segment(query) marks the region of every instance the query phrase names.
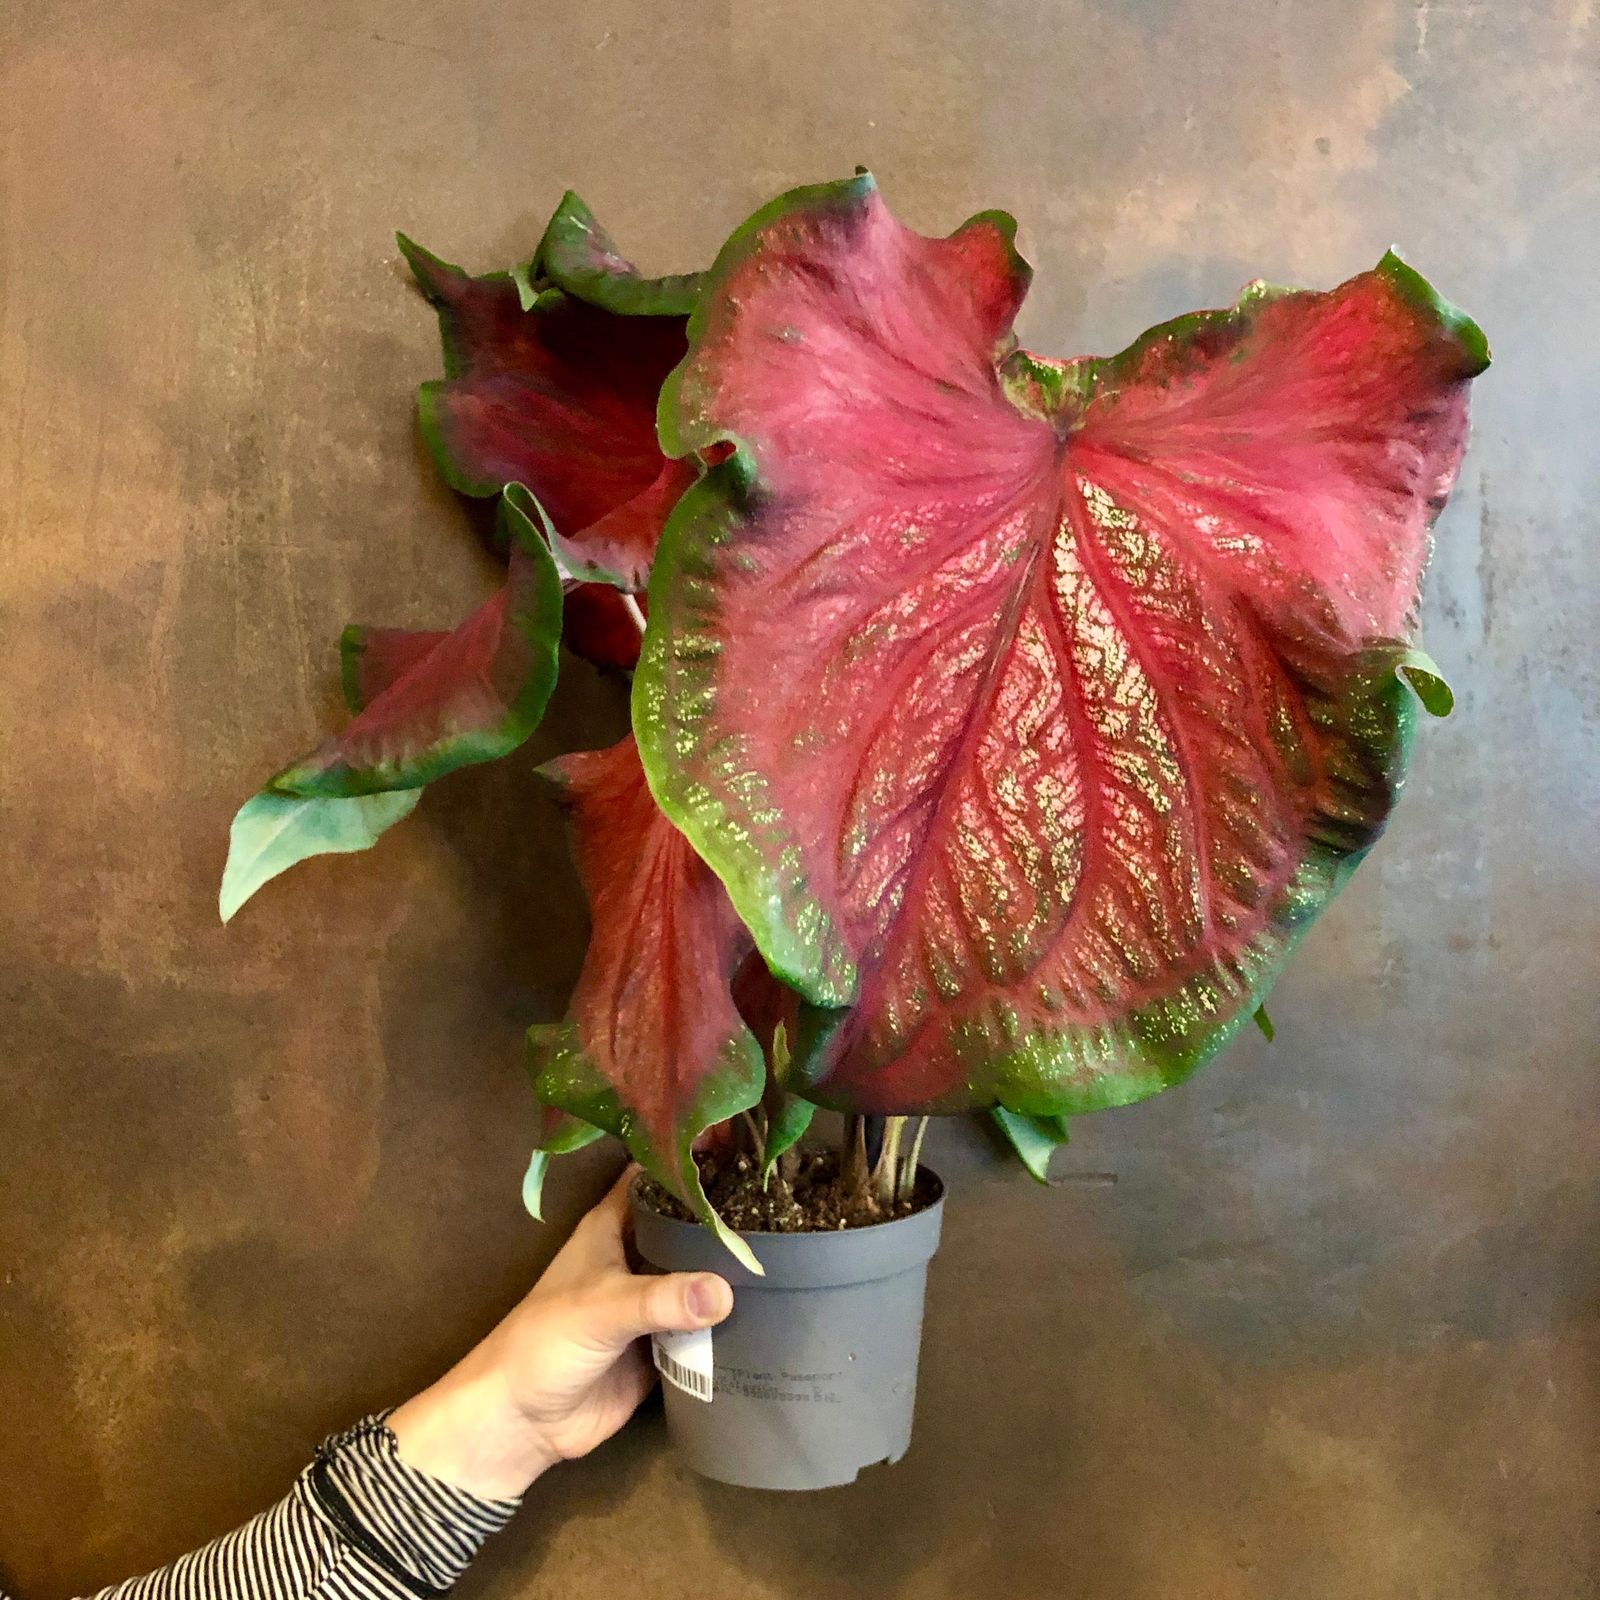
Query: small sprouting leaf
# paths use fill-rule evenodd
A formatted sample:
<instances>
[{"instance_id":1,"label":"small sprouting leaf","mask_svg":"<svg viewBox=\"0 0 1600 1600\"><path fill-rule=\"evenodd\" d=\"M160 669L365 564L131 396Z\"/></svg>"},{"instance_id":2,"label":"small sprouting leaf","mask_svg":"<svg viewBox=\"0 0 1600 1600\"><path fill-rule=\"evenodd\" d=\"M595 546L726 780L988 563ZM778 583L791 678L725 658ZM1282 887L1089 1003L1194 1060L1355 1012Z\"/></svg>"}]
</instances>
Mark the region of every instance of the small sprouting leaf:
<instances>
[{"instance_id":1,"label":"small sprouting leaf","mask_svg":"<svg viewBox=\"0 0 1600 1600\"><path fill-rule=\"evenodd\" d=\"M420 790L414 789L349 798L305 798L263 791L244 803L232 822L228 855L219 897L219 912L225 924L264 883L301 861L320 854L355 852L370 847L382 833L409 814L420 800Z\"/></svg>"},{"instance_id":2,"label":"small sprouting leaf","mask_svg":"<svg viewBox=\"0 0 1600 1600\"><path fill-rule=\"evenodd\" d=\"M1269 1015L1265 1005L1259 1005L1253 1013L1253 1019L1257 1027L1268 1043L1275 1041L1275 1027Z\"/></svg>"},{"instance_id":3,"label":"small sprouting leaf","mask_svg":"<svg viewBox=\"0 0 1600 1600\"><path fill-rule=\"evenodd\" d=\"M1014 1112L1002 1106L996 1106L990 1109L992 1120L1033 1177L1041 1183L1047 1183L1049 1158L1057 1147L1068 1143L1067 1119L1063 1117L1035 1116Z\"/></svg>"},{"instance_id":4,"label":"small sprouting leaf","mask_svg":"<svg viewBox=\"0 0 1600 1600\"><path fill-rule=\"evenodd\" d=\"M779 1113L770 1120L766 1137L765 1160L762 1176L764 1182L776 1167L779 1158L797 1144L809 1127L816 1108L807 1101L789 1095L784 1101Z\"/></svg>"},{"instance_id":5,"label":"small sprouting leaf","mask_svg":"<svg viewBox=\"0 0 1600 1600\"><path fill-rule=\"evenodd\" d=\"M1411 687L1426 711L1435 718L1444 718L1450 715L1454 707L1454 693L1431 657L1419 648L1409 647L1401 652L1396 669Z\"/></svg>"}]
</instances>

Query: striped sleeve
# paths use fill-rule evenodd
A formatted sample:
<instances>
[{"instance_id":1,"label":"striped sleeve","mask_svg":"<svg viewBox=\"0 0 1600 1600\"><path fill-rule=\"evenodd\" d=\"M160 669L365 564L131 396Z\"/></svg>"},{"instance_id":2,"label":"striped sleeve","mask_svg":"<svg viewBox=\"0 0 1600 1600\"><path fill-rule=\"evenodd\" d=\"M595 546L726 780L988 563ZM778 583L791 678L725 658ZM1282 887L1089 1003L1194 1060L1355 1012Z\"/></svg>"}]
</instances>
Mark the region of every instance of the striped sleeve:
<instances>
[{"instance_id":1,"label":"striped sleeve","mask_svg":"<svg viewBox=\"0 0 1600 1600\"><path fill-rule=\"evenodd\" d=\"M325 1442L286 1498L236 1531L154 1573L101 1590L94 1600L377 1600L424 1600L446 1593L488 1537L506 1524L520 1503L515 1500L485 1500L426 1475L401 1460L385 1414L369 1418Z\"/></svg>"}]
</instances>

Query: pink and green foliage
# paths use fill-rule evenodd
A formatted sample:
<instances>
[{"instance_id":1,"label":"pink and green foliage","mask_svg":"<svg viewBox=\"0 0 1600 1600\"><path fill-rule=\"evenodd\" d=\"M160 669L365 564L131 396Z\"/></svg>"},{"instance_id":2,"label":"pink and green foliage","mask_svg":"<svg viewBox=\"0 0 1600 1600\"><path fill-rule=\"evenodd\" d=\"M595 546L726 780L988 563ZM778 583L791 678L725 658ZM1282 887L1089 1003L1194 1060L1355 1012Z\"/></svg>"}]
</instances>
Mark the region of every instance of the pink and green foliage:
<instances>
[{"instance_id":1,"label":"pink and green foliage","mask_svg":"<svg viewBox=\"0 0 1600 1600\"><path fill-rule=\"evenodd\" d=\"M441 322L446 374L419 392L421 429L447 481L469 495L501 494L505 587L451 633L352 627L342 643L349 726L281 774L238 814L223 911L306 854L362 849L412 808L418 783L516 748L536 724L556 673L557 643L634 677L634 740L553 762L592 911L592 942L566 1021L530 1030L530 1064L546 1121L523 1191L535 1211L547 1159L610 1131L713 1227L693 1151L766 1094L770 1157L801 1132L813 1103L877 1113L995 1108L998 1126L1041 1178L1070 1113L1137 1100L1183 1078L1254 1014L1294 945L1381 833L1405 770L1417 697L1442 714L1449 691L1411 642L1429 537L1466 443L1466 385L1489 360L1482 333L1393 255L1327 294L1250 285L1235 305L1162 324L1110 359L1051 360L1019 349L1011 329L1030 281L1004 214L982 213L947 238L922 238L895 222L867 174L781 196L734 233L707 274L645 279L569 193L525 267L476 278L400 241Z\"/></svg>"},{"instance_id":2,"label":"pink and green foliage","mask_svg":"<svg viewBox=\"0 0 1600 1600\"><path fill-rule=\"evenodd\" d=\"M694 308L702 278L697 273L645 278L623 254L580 197L568 190L548 224L532 266L514 273L526 308L551 287L591 305L624 316L686 318Z\"/></svg>"},{"instance_id":3,"label":"pink and green foliage","mask_svg":"<svg viewBox=\"0 0 1600 1600\"><path fill-rule=\"evenodd\" d=\"M423 292L439 311L446 377L420 387L417 406L423 435L445 480L465 495L495 495L510 481L527 485L543 505L557 534L556 550L570 576L640 590L648 577L660 527L682 487L695 476L693 466L666 459L659 446L653 422L660 384L685 351L683 316L622 315L558 289L544 289L524 308L525 292L510 272L472 277L401 237L401 247Z\"/></svg>"},{"instance_id":4,"label":"pink and green foliage","mask_svg":"<svg viewBox=\"0 0 1600 1600\"><path fill-rule=\"evenodd\" d=\"M501 587L452 632L435 632L351 627L341 641L345 695L355 715L343 731L269 780L268 789L296 796L350 797L421 786L459 767L500 758L521 744L537 725L556 679L562 603L560 584L538 506L520 485L511 485L502 498L500 521L509 549L507 578Z\"/></svg>"},{"instance_id":5,"label":"pink and green foliage","mask_svg":"<svg viewBox=\"0 0 1600 1600\"><path fill-rule=\"evenodd\" d=\"M644 588L662 524L698 466L665 457L654 440L654 408L661 379L684 351L684 326L696 279L642 279L599 228L580 200L568 194L527 267L475 279L401 239L420 286L439 309L447 377L422 386L418 405L423 433L448 481L472 495L501 495L495 543L509 564L505 585L453 631L350 627L342 639L343 684L352 719L343 732L278 774L235 817L221 906L225 920L269 878L312 855L366 848L415 806L399 796L462 766L495 759L518 747L536 727L555 679L558 639L599 666L630 671L637 660L642 609L626 592Z\"/></svg>"},{"instance_id":6,"label":"pink and green foliage","mask_svg":"<svg viewBox=\"0 0 1600 1600\"><path fill-rule=\"evenodd\" d=\"M664 538L634 701L635 726L654 794L719 874L771 966L810 998L791 1086L824 1104L883 1113L1003 1105L1046 1116L1129 1102L1180 1079L1250 1017L1295 941L1379 835L1402 777L1414 711L1400 681L1432 522L1454 478L1466 436L1466 384L1488 361L1481 333L1393 256L1329 294L1250 287L1234 307L1165 323L1110 360L1048 361L1017 349L1011 328L1029 279L1004 216L980 215L946 239L921 238L894 221L867 175L786 195L737 231L704 281L685 360L662 393L660 433L676 454L736 446L682 501Z\"/></svg>"},{"instance_id":7,"label":"pink and green foliage","mask_svg":"<svg viewBox=\"0 0 1600 1600\"><path fill-rule=\"evenodd\" d=\"M568 756L546 767L570 814L575 855L590 903L592 929L589 949L565 1023L530 1029L529 1048L536 1093L542 1102L620 1136L649 1171L692 1203L708 1224L722 1229L701 1191L692 1155L693 1142L709 1127L756 1103L764 1082L763 1054L735 1004L731 985L752 945L720 882L656 805L646 784L632 735L610 749ZM725 1234L731 1248L744 1251L732 1234Z\"/></svg>"},{"instance_id":8,"label":"pink and green foliage","mask_svg":"<svg viewBox=\"0 0 1600 1600\"><path fill-rule=\"evenodd\" d=\"M529 487L551 517L553 547L568 592L564 640L574 652L602 667L631 670L638 656L638 629L615 588L638 594L646 586L661 528L680 494L697 475L696 463L666 458L655 439L654 417L659 385L685 350L685 324L699 280L693 275L646 279L624 258L581 199L569 192L555 212L531 261L513 271L473 277L399 236L399 244L422 291L439 313L446 377L420 385L417 406L422 434L446 482L468 495L488 495L515 481Z\"/></svg>"},{"instance_id":9,"label":"pink and green foliage","mask_svg":"<svg viewBox=\"0 0 1600 1600\"><path fill-rule=\"evenodd\" d=\"M235 816L219 902L224 922L269 879L312 856L365 849L414 809L420 787L461 767L500 758L524 743L537 725L556 680L562 612L561 584L537 504L516 484L502 495L498 522L508 553L508 573L502 586L453 631L347 628L341 643L344 692L353 716L343 731L274 776Z\"/></svg>"}]
</instances>

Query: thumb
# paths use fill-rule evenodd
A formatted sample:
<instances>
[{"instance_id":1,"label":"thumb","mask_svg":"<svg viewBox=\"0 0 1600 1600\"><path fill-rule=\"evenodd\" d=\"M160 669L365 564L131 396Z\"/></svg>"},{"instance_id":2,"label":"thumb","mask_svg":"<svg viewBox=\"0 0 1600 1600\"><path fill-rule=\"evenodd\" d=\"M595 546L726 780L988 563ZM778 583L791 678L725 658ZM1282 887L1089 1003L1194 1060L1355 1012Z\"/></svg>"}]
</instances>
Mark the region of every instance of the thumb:
<instances>
[{"instance_id":1,"label":"thumb","mask_svg":"<svg viewBox=\"0 0 1600 1600\"><path fill-rule=\"evenodd\" d=\"M701 1272L660 1275L621 1275L591 1307L589 1334L599 1341L620 1348L640 1336L655 1332L686 1331L712 1326L724 1320L732 1310L733 1296L729 1284L717 1274Z\"/></svg>"}]
</instances>

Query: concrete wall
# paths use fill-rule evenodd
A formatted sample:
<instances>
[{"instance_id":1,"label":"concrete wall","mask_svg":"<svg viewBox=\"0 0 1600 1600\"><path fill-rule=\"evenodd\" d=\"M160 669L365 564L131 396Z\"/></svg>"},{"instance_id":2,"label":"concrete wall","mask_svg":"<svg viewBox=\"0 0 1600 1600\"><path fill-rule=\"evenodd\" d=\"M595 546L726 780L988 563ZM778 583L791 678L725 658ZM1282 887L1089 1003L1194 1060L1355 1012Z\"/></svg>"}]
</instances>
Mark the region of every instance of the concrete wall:
<instances>
[{"instance_id":1,"label":"concrete wall","mask_svg":"<svg viewBox=\"0 0 1600 1600\"><path fill-rule=\"evenodd\" d=\"M530 759L448 781L370 857L314 863L266 891L226 933L213 910L228 818L243 796L334 713L336 632L346 620L448 621L485 588L489 570L412 439L409 391L438 368L432 319L402 282L392 228L480 268L524 253L564 185L575 185L649 267L697 266L752 204L782 187L872 164L900 214L931 232L988 205L1014 209L1039 272L1023 335L1050 353L1114 349L1152 319L1228 298L1251 276L1330 285L1396 243L1489 330L1498 363L1477 389L1475 443L1437 544L1426 637L1460 695L1455 719L1427 729L1400 819L1276 995L1277 1046L1251 1038L1164 1101L1083 1121L1051 1191L1031 1187L969 1126L942 1127L934 1151L956 1188L931 1309L918 1440L906 1463L820 1500L753 1497L687 1479L648 1417L593 1461L555 1473L464 1586L467 1597L1092 1596L1097 1600L1576 1600L1600 1573L1596 1427L1597 1025L1597 447L1600 21L1593 0L928 0L531 4L507 0L8 0L0 38L0 1574L29 1600L84 1590L174 1555L278 1495L320 1434L422 1382L513 1299L552 1247L516 1200L532 1119L517 1064L520 1028L559 1011L579 960L584 919L535 759L621 729L619 691L575 671ZM599 1187L605 1162L579 1158L553 1182L563 1222Z\"/></svg>"}]
</instances>

